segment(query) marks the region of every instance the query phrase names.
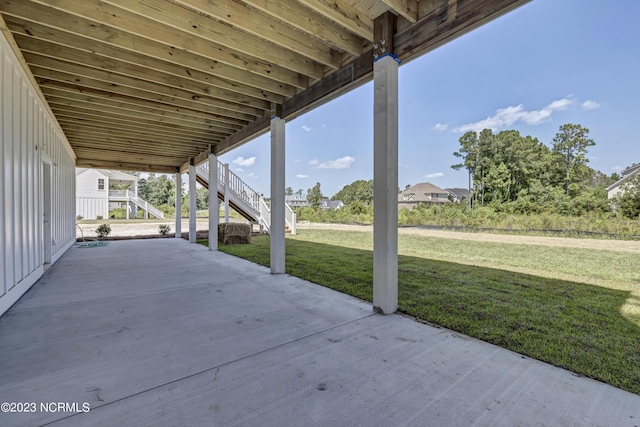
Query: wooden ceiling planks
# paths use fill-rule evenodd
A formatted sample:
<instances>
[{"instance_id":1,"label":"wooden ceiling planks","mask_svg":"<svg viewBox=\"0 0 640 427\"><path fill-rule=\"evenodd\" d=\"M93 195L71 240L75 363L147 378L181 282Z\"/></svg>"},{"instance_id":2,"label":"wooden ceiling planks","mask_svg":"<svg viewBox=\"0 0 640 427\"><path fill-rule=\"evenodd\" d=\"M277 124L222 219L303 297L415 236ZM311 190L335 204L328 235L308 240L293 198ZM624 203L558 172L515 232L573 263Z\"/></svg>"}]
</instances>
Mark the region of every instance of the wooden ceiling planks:
<instances>
[{"instance_id":1,"label":"wooden ceiling planks","mask_svg":"<svg viewBox=\"0 0 640 427\"><path fill-rule=\"evenodd\" d=\"M0 0L0 26L8 28L49 105L76 153L78 166L163 172L174 172L189 158L206 158L201 154L212 146L217 154L224 153L268 130L272 106L281 105L286 119L291 119L371 79L372 63L373 19L387 11L397 15L396 51L403 61L410 60L523 4L529 0L120 0Z\"/></svg>"}]
</instances>

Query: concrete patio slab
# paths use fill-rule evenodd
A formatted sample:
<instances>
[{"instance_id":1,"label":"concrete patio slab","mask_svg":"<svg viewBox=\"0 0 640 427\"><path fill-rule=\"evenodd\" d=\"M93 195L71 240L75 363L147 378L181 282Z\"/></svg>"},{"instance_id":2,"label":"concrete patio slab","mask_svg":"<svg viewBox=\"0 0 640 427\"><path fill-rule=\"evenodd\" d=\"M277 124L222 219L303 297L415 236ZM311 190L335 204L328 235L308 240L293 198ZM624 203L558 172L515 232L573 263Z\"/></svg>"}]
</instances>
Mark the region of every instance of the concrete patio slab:
<instances>
[{"instance_id":1,"label":"concrete patio slab","mask_svg":"<svg viewBox=\"0 0 640 427\"><path fill-rule=\"evenodd\" d=\"M399 315L374 315L370 304L287 275L270 275L267 268L178 239L111 241L106 248L72 248L0 321L0 402L35 403L35 412L0 414L0 426L77 426L322 425L441 426L494 425L640 426L640 397L454 332L421 324Z\"/></svg>"}]
</instances>

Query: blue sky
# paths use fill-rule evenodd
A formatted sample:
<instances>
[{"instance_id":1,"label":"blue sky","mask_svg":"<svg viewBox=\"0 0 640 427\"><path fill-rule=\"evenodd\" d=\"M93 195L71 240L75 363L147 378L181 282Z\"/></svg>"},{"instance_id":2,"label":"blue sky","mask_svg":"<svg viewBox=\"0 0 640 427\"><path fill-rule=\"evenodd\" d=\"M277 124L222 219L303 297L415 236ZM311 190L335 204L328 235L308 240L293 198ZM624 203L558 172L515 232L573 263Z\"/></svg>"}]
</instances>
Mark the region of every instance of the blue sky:
<instances>
[{"instance_id":1,"label":"blue sky","mask_svg":"<svg viewBox=\"0 0 640 427\"><path fill-rule=\"evenodd\" d=\"M590 0L534 0L528 4L454 41L400 67L399 94L399 187L420 182L430 182L443 188L467 187L467 174L450 169L457 161L453 154L459 147L458 139L467 130L481 130L486 127L496 130L516 129L549 145L559 126L565 123L576 123L588 128L597 145L589 150L590 166L609 175L640 160L640 139L635 125L640 119L640 0L616 0L615 7L609 2ZM286 186L305 191L320 181L323 194L329 197L356 179L373 179L373 89L369 83L288 123L286 127ZM220 160L231 165L233 171L259 192L269 195L270 140L268 133L222 156Z\"/></svg>"}]
</instances>

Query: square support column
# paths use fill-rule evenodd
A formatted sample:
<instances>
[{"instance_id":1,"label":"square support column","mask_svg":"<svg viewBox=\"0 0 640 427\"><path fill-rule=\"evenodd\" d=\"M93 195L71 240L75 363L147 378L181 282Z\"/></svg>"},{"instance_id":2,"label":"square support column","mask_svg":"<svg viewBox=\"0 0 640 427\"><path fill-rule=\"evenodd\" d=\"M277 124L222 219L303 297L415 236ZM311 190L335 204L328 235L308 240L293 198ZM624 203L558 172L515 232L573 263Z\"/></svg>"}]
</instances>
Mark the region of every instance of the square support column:
<instances>
[{"instance_id":1,"label":"square support column","mask_svg":"<svg viewBox=\"0 0 640 427\"><path fill-rule=\"evenodd\" d=\"M281 108L277 108L275 113L272 117L270 126L271 138L271 181L270 234L270 266L272 274L281 274L285 273L285 121L282 117Z\"/></svg>"},{"instance_id":2,"label":"square support column","mask_svg":"<svg viewBox=\"0 0 640 427\"><path fill-rule=\"evenodd\" d=\"M181 190L182 188L182 177L180 172L178 171L175 176L176 193L175 196L176 197L175 202L175 238L181 238L181 220L182 198Z\"/></svg>"},{"instance_id":3,"label":"square support column","mask_svg":"<svg viewBox=\"0 0 640 427\"><path fill-rule=\"evenodd\" d=\"M209 175L208 179L209 185L209 196L208 200L209 206L209 250L216 251L218 250L218 234L219 210L217 188L218 165L217 156L210 152L208 160L209 162Z\"/></svg>"},{"instance_id":4,"label":"square support column","mask_svg":"<svg viewBox=\"0 0 640 427\"><path fill-rule=\"evenodd\" d=\"M385 314L396 312L398 304L398 66L398 62L393 55L393 17L384 15L375 21L376 37L374 41L374 214L374 266L373 289L373 310Z\"/></svg>"},{"instance_id":5,"label":"square support column","mask_svg":"<svg viewBox=\"0 0 640 427\"><path fill-rule=\"evenodd\" d=\"M191 164L189 166L189 243L195 243L196 241L196 177L196 169L195 165Z\"/></svg>"}]
</instances>

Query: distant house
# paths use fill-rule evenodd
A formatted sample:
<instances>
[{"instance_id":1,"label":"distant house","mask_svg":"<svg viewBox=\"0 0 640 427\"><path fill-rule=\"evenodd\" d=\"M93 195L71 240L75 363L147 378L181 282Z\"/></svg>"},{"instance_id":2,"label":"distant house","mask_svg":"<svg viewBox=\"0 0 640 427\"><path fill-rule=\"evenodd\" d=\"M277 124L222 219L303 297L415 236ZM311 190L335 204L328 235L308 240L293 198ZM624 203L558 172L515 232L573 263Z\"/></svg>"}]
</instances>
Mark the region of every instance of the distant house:
<instances>
[{"instance_id":1,"label":"distant house","mask_svg":"<svg viewBox=\"0 0 640 427\"><path fill-rule=\"evenodd\" d=\"M470 196L470 193L468 189L462 188L447 188L446 190L450 197L449 198L455 203L459 203L459 202L468 200Z\"/></svg>"},{"instance_id":2,"label":"distant house","mask_svg":"<svg viewBox=\"0 0 640 427\"><path fill-rule=\"evenodd\" d=\"M419 183L401 192L398 196L398 208L414 209L420 204L439 204L450 203L449 197L449 193L445 190L427 182L428 183Z\"/></svg>"},{"instance_id":3,"label":"distant house","mask_svg":"<svg viewBox=\"0 0 640 427\"><path fill-rule=\"evenodd\" d=\"M344 203L340 200L331 200L327 198L323 198L320 202L320 208L324 210L330 210L328 209L335 210L340 209L344 207Z\"/></svg>"},{"instance_id":4,"label":"distant house","mask_svg":"<svg viewBox=\"0 0 640 427\"><path fill-rule=\"evenodd\" d=\"M108 218L110 209L126 206L126 218L136 216L138 208L143 209L146 219L149 213L158 218L164 218L164 214L155 207L137 196L138 184L139 177L119 171L100 169L76 168L76 215L86 219ZM130 186L128 190L110 190L110 185L122 184Z\"/></svg>"},{"instance_id":5,"label":"distant house","mask_svg":"<svg viewBox=\"0 0 640 427\"><path fill-rule=\"evenodd\" d=\"M292 208L296 209L302 207L309 207L310 205L307 200L306 197L296 194L289 196L285 196L285 202Z\"/></svg>"},{"instance_id":6,"label":"distant house","mask_svg":"<svg viewBox=\"0 0 640 427\"><path fill-rule=\"evenodd\" d=\"M621 177L618 181L611 185L606 189L608 193L608 198L611 199L619 195L621 196L624 192L624 185L633 177L640 174L640 162L626 169L621 172Z\"/></svg>"}]
</instances>

